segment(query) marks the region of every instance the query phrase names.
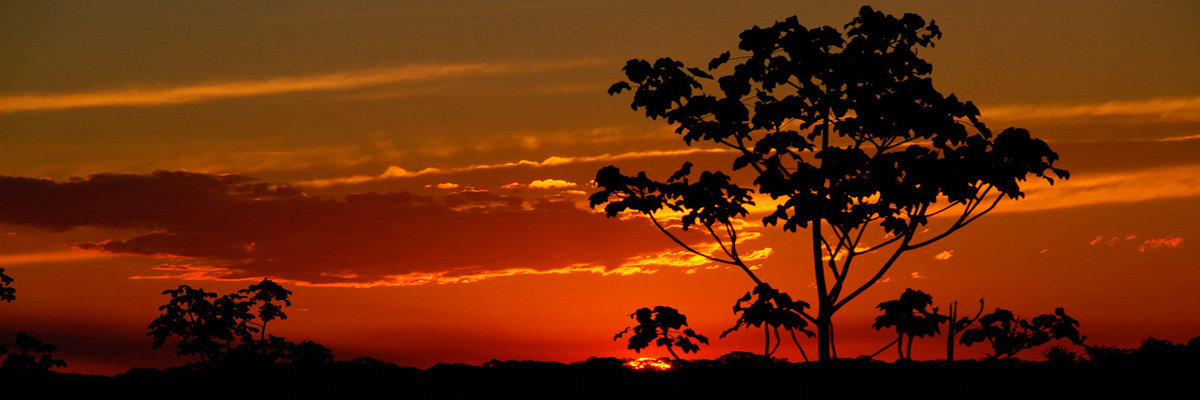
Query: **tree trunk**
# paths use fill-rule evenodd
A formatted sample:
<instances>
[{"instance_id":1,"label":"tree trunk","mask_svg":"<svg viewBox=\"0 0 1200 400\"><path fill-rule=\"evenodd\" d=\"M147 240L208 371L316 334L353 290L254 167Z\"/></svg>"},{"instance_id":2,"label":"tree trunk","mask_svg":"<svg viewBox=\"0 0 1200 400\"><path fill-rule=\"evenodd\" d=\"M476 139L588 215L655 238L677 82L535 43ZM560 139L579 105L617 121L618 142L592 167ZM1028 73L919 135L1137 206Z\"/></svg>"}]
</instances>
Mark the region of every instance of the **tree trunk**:
<instances>
[{"instance_id":1,"label":"tree trunk","mask_svg":"<svg viewBox=\"0 0 1200 400\"><path fill-rule=\"evenodd\" d=\"M679 360L681 360L681 358L674 352L672 346L670 345L668 345L666 346L668 351L674 359Z\"/></svg>"},{"instance_id":2,"label":"tree trunk","mask_svg":"<svg viewBox=\"0 0 1200 400\"><path fill-rule=\"evenodd\" d=\"M769 358L771 354L770 353L770 344L769 325L764 323L764 356Z\"/></svg>"},{"instance_id":3,"label":"tree trunk","mask_svg":"<svg viewBox=\"0 0 1200 400\"><path fill-rule=\"evenodd\" d=\"M832 359L831 348L832 337L831 320L829 316L819 315L816 322L817 328L818 350L818 360L822 361Z\"/></svg>"},{"instance_id":4,"label":"tree trunk","mask_svg":"<svg viewBox=\"0 0 1200 400\"><path fill-rule=\"evenodd\" d=\"M950 303L949 310L949 319L947 329L947 362L954 362L954 339L957 334L956 330L957 326L957 301Z\"/></svg>"}]
</instances>

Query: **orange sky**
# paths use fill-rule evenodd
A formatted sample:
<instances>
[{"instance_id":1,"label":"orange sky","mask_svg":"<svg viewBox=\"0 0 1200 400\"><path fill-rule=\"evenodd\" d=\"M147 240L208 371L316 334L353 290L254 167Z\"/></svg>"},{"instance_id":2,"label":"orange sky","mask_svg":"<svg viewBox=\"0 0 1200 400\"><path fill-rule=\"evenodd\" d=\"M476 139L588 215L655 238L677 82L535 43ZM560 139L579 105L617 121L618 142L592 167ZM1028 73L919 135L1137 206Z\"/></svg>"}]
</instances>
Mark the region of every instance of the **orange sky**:
<instances>
[{"instance_id":1,"label":"orange sky","mask_svg":"<svg viewBox=\"0 0 1200 400\"><path fill-rule=\"evenodd\" d=\"M58 345L70 371L114 373L133 367L182 364L170 349L152 351L144 328L157 314L161 291L183 283L225 293L268 275L296 292L289 319L274 326L291 340L312 339L329 346L340 359L367 354L405 365L514 359L577 361L592 356L634 356L612 337L638 306L671 305L684 312L698 332L714 337L736 320L729 307L752 283L740 271L701 263L684 255L643 219L610 220L584 206L596 169L608 165L665 176L685 161L727 167L729 154L684 146L668 127L629 109L629 96L606 96L626 59L668 56L697 65L735 46L738 31L796 15L805 26L843 25L860 6L842 2L690 2L686 7L670 2L439 2L435 5L376 3L129 4L121 2L4 2L0 8L0 205L0 266L16 279L17 302L0 304L0 339L22 329ZM837 314L839 355L869 354L892 338L869 328L874 305L911 287L928 291L940 306L956 299L971 309L979 298L1027 317L1065 306L1092 343L1132 347L1148 336L1180 341L1200 334L1200 114L1200 8L1194 2L1030 4L927 2L875 2L887 13L914 12L938 22L946 36L926 52L939 91L976 102L990 127L1022 126L1052 145L1072 179L1051 187L1031 182L1022 201L1002 203L995 213L934 245L906 254L884 281ZM746 244L766 256L758 261L762 278L812 302L805 236L752 228L764 234ZM701 350L702 358L761 347L760 335L742 331ZM917 342L916 358L942 357L939 340ZM800 354L785 346L781 355L797 360Z\"/></svg>"}]
</instances>

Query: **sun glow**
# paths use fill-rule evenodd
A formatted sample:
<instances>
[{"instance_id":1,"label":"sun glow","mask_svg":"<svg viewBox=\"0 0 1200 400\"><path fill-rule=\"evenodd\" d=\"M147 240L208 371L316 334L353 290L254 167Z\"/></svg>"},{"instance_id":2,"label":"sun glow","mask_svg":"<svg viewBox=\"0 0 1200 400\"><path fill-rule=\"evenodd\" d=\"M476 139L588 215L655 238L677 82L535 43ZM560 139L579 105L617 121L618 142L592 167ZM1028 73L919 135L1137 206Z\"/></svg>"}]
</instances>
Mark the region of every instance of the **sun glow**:
<instances>
[{"instance_id":1,"label":"sun glow","mask_svg":"<svg viewBox=\"0 0 1200 400\"><path fill-rule=\"evenodd\" d=\"M635 370L646 370L665 371L674 367L666 360L654 358L639 358L628 361L624 364L629 368Z\"/></svg>"}]
</instances>

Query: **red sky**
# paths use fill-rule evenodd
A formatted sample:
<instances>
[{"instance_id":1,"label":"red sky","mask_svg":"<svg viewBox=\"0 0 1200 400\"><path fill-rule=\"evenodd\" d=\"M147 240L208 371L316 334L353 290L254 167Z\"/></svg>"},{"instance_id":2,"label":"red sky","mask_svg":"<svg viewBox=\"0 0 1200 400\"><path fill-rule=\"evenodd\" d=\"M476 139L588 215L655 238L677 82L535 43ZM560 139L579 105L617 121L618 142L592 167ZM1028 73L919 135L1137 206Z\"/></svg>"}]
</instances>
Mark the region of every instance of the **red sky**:
<instances>
[{"instance_id":1,"label":"red sky","mask_svg":"<svg viewBox=\"0 0 1200 400\"><path fill-rule=\"evenodd\" d=\"M289 340L312 339L331 347L339 358L370 355L405 365L514 359L577 361L592 356L635 356L612 338L638 306L670 305L680 309L699 332L714 337L735 321L729 307L752 285L742 272L689 258L643 219L607 219L585 205L597 169L609 164L664 177L686 160L721 168L731 162L727 154L685 146L670 127L630 110L628 96L606 96L626 59L669 56L697 66L735 45L739 31L795 15L807 26L842 26L859 8L848 3L601 2L575 2L439 2L435 5L300 2L284 7L223 2L219 5L5 2L0 9L0 266L16 279L17 302L0 304L0 339L22 329L58 345L70 371L104 373L184 363L168 349L152 351L144 329L164 301L160 291L185 284L225 293L267 276L295 291L289 320L275 325ZM946 36L926 52L937 89L977 103L992 129L1019 125L1051 144L1072 177L1052 187L1030 182L1023 200L1003 203L994 213L935 245L906 254L888 277L837 315L839 355L869 354L892 338L870 328L874 305L911 287L927 291L942 306L955 299L971 309L979 299L1030 317L1063 305L1092 343L1130 347L1149 336L1178 341L1200 335L1200 116L1200 7L1190 2L1123 3L885 2L874 6L888 13L914 12L938 22ZM811 271L804 268L806 236L750 227L763 235L748 242L765 280L811 302ZM760 348L760 336L742 331L701 350L701 357ZM916 358L942 357L938 340L915 350ZM800 354L784 346L783 356L798 360Z\"/></svg>"}]
</instances>

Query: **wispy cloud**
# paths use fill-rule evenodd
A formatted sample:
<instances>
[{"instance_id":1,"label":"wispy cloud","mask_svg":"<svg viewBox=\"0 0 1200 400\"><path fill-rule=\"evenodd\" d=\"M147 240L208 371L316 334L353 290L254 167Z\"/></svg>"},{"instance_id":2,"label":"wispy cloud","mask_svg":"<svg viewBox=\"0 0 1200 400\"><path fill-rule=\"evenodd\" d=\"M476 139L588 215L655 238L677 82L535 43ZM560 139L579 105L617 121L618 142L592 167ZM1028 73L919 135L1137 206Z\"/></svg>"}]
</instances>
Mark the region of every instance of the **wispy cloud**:
<instances>
[{"instance_id":1,"label":"wispy cloud","mask_svg":"<svg viewBox=\"0 0 1200 400\"><path fill-rule=\"evenodd\" d=\"M996 212L1012 212L1033 211L1112 203L1127 203L1151 200L1200 196L1200 164L1074 176L1070 180L1058 181L1053 187L1042 181L1025 188L1026 197L1018 201L1006 201L997 208Z\"/></svg>"},{"instance_id":2,"label":"wispy cloud","mask_svg":"<svg viewBox=\"0 0 1200 400\"><path fill-rule=\"evenodd\" d=\"M1113 101L1098 103L1072 104L1032 104L1004 105L981 108L983 115L989 119L1012 120L1083 120L1100 117L1148 117L1159 122L1200 122L1200 96L1194 97L1166 97L1149 99Z\"/></svg>"},{"instance_id":3,"label":"wispy cloud","mask_svg":"<svg viewBox=\"0 0 1200 400\"><path fill-rule=\"evenodd\" d=\"M418 170L409 170L396 166L390 166L381 174L373 176L365 175L304 181L295 184L299 186L322 187L343 184L356 184L374 181L398 178L407 178L430 175L442 175L470 171L522 167L530 167L534 168L591 162L605 162L619 160L652 157L666 157L700 153L727 153L733 150L717 149L688 149L672 151L645 151L593 156L565 157L553 156L539 162L526 160L492 164L480 164L462 167L440 168L426 168Z\"/></svg>"},{"instance_id":4,"label":"wispy cloud","mask_svg":"<svg viewBox=\"0 0 1200 400\"><path fill-rule=\"evenodd\" d=\"M67 251L59 251L0 255L0 265L11 265L32 264L52 262L64 262L88 260L104 258L118 257L118 254L106 253L94 251L73 250Z\"/></svg>"},{"instance_id":5,"label":"wispy cloud","mask_svg":"<svg viewBox=\"0 0 1200 400\"><path fill-rule=\"evenodd\" d=\"M130 87L84 92L45 94L21 94L0 96L0 114L35 111L52 111L78 108L132 106L156 106L214 101L224 99L269 96L306 92L347 90L403 83L432 81L466 77L542 72L600 65L605 64L604 60L592 58L520 63L417 64L386 68L347 71L310 75L275 77L263 79L216 82L167 87Z\"/></svg>"}]
</instances>

